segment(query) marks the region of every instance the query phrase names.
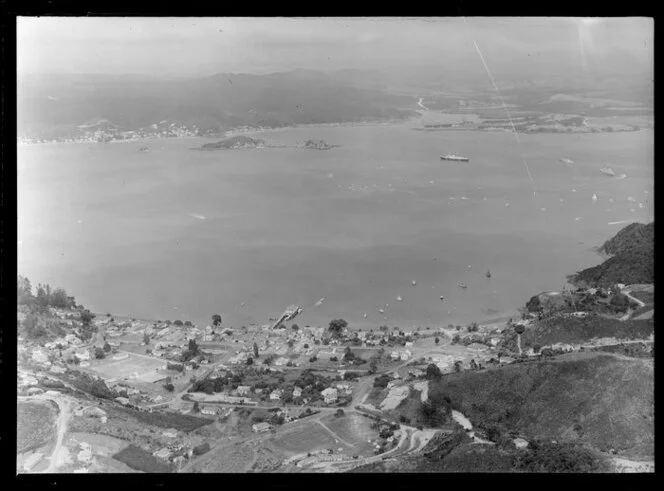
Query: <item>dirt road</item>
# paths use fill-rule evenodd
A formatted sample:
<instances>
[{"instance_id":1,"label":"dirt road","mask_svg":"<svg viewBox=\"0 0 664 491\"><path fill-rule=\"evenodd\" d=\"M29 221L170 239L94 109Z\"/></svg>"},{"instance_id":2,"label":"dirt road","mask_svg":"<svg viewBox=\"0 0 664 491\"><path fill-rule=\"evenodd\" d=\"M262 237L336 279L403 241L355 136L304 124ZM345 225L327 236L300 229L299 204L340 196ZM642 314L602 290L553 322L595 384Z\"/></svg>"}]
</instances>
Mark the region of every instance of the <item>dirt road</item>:
<instances>
[{"instance_id":1,"label":"dirt road","mask_svg":"<svg viewBox=\"0 0 664 491\"><path fill-rule=\"evenodd\" d=\"M48 398L57 404L60 410L56 424L57 424L57 438L55 446L50 457L48 457L49 461L48 468L43 471L45 473L53 473L57 467L61 465L63 460L66 458L66 449L62 449L63 442L71 415L69 404L66 400L58 398Z\"/></svg>"}]
</instances>

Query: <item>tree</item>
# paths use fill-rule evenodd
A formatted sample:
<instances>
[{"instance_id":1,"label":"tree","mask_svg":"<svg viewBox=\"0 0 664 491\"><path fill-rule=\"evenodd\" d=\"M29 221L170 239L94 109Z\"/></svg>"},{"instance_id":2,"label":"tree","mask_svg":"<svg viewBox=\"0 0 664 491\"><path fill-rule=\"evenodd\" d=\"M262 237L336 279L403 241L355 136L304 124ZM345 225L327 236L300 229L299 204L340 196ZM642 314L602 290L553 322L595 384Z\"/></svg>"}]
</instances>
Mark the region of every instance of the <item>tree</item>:
<instances>
[{"instance_id":1,"label":"tree","mask_svg":"<svg viewBox=\"0 0 664 491\"><path fill-rule=\"evenodd\" d=\"M199 406L199 402L197 401L195 401L193 405L192 411L195 413L198 413L200 409Z\"/></svg>"},{"instance_id":2,"label":"tree","mask_svg":"<svg viewBox=\"0 0 664 491\"><path fill-rule=\"evenodd\" d=\"M67 294L65 290L61 288L56 288L53 292L50 299L50 305L57 308L66 309L71 307L71 303Z\"/></svg>"},{"instance_id":3,"label":"tree","mask_svg":"<svg viewBox=\"0 0 664 491\"><path fill-rule=\"evenodd\" d=\"M257 358L259 357L259 351L258 346L256 342L254 342L253 347L254 357Z\"/></svg>"},{"instance_id":4,"label":"tree","mask_svg":"<svg viewBox=\"0 0 664 491\"><path fill-rule=\"evenodd\" d=\"M105 353L103 349L98 347L96 347L94 351L95 357L97 359L101 359L105 358Z\"/></svg>"},{"instance_id":5,"label":"tree","mask_svg":"<svg viewBox=\"0 0 664 491\"><path fill-rule=\"evenodd\" d=\"M434 339L436 345L438 345L440 341L440 338L439 337L435 337L435 341Z\"/></svg>"},{"instance_id":6,"label":"tree","mask_svg":"<svg viewBox=\"0 0 664 491\"><path fill-rule=\"evenodd\" d=\"M190 339L188 343L188 351L190 351L193 355L194 356L199 355L200 351L199 347L195 339Z\"/></svg>"},{"instance_id":7,"label":"tree","mask_svg":"<svg viewBox=\"0 0 664 491\"><path fill-rule=\"evenodd\" d=\"M292 324L291 328L293 331L297 331L299 330L299 326L296 324Z\"/></svg>"},{"instance_id":8,"label":"tree","mask_svg":"<svg viewBox=\"0 0 664 491\"><path fill-rule=\"evenodd\" d=\"M317 357L315 355L310 357L309 362L313 363L313 362L317 361Z\"/></svg>"},{"instance_id":9,"label":"tree","mask_svg":"<svg viewBox=\"0 0 664 491\"><path fill-rule=\"evenodd\" d=\"M343 330L347 327L348 323L343 319L335 319L330 321L329 325L328 330L332 333L333 337L340 337L343 332Z\"/></svg>"},{"instance_id":10,"label":"tree","mask_svg":"<svg viewBox=\"0 0 664 491\"><path fill-rule=\"evenodd\" d=\"M84 326L88 327L93 319L94 319L95 315L93 314L88 310L83 310L80 315L80 319Z\"/></svg>"},{"instance_id":11,"label":"tree","mask_svg":"<svg viewBox=\"0 0 664 491\"><path fill-rule=\"evenodd\" d=\"M294 340L290 339L289 339L287 343L288 347L292 349L292 348L294 344Z\"/></svg>"},{"instance_id":12,"label":"tree","mask_svg":"<svg viewBox=\"0 0 664 491\"><path fill-rule=\"evenodd\" d=\"M248 357L246 361L246 365L253 365L254 361L253 358L249 357Z\"/></svg>"},{"instance_id":13,"label":"tree","mask_svg":"<svg viewBox=\"0 0 664 491\"><path fill-rule=\"evenodd\" d=\"M344 353L343 360L349 361L353 361L355 358L355 354L351 351L350 347L346 347Z\"/></svg>"},{"instance_id":14,"label":"tree","mask_svg":"<svg viewBox=\"0 0 664 491\"><path fill-rule=\"evenodd\" d=\"M213 325L215 327L217 327L221 325L222 321L222 317L218 314L214 314L212 317Z\"/></svg>"},{"instance_id":15,"label":"tree","mask_svg":"<svg viewBox=\"0 0 664 491\"><path fill-rule=\"evenodd\" d=\"M184 322L184 326L188 327L192 327L193 326L192 322L187 320L187 321Z\"/></svg>"},{"instance_id":16,"label":"tree","mask_svg":"<svg viewBox=\"0 0 664 491\"><path fill-rule=\"evenodd\" d=\"M478 331L479 327L477 323L478 322L472 322L468 327L468 332L474 332Z\"/></svg>"},{"instance_id":17,"label":"tree","mask_svg":"<svg viewBox=\"0 0 664 491\"><path fill-rule=\"evenodd\" d=\"M439 367L436 364L432 363L427 366L426 373L426 379L429 380L437 380L441 378L442 374Z\"/></svg>"},{"instance_id":18,"label":"tree","mask_svg":"<svg viewBox=\"0 0 664 491\"><path fill-rule=\"evenodd\" d=\"M336 418L337 417L341 417L344 416L345 413L344 413L343 409L339 408L335 413Z\"/></svg>"},{"instance_id":19,"label":"tree","mask_svg":"<svg viewBox=\"0 0 664 491\"><path fill-rule=\"evenodd\" d=\"M150 343L150 338L148 334L146 333L144 333L143 338L143 342L146 346L147 345Z\"/></svg>"},{"instance_id":20,"label":"tree","mask_svg":"<svg viewBox=\"0 0 664 491\"><path fill-rule=\"evenodd\" d=\"M515 327L515 332L519 335L523 334L525 331L525 326L524 326L521 324L517 324Z\"/></svg>"},{"instance_id":21,"label":"tree","mask_svg":"<svg viewBox=\"0 0 664 491\"><path fill-rule=\"evenodd\" d=\"M25 305L29 305L34 302L34 298L32 294L32 289L31 284L28 278L19 275L17 282L17 296L18 304Z\"/></svg>"},{"instance_id":22,"label":"tree","mask_svg":"<svg viewBox=\"0 0 664 491\"><path fill-rule=\"evenodd\" d=\"M175 320L173 323L174 325L179 327L183 326L183 322L180 320Z\"/></svg>"},{"instance_id":23,"label":"tree","mask_svg":"<svg viewBox=\"0 0 664 491\"><path fill-rule=\"evenodd\" d=\"M165 384L164 387L168 392L173 392L174 390L174 385L171 383L169 382Z\"/></svg>"},{"instance_id":24,"label":"tree","mask_svg":"<svg viewBox=\"0 0 664 491\"><path fill-rule=\"evenodd\" d=\"M112 348L108 342L105 342L103 348L103 350L107 353L111 351L112 349Z\"/></svg>"},{"instance_id":25,"label":"tree","mask_svg":"<svg viewBox=\"0 0 664 491\"><path fill-rule=\"evenodd\" d=\"M461 372L461 368L462 362L460 361L455 361L454 366L455 372L457 372L457 373Z\"/></svg>"},{"instance_id":26,"label":"tree","mask_svg":"<svg viewBox=\"0 0 664 491\"><path fill-rule=\"evenodd\" d=\"M377 364L375 359L373 359L370 364L369 367L369 371L368 369L369 374L375 374L377 370Z\"/></svg>"}]
</instances>

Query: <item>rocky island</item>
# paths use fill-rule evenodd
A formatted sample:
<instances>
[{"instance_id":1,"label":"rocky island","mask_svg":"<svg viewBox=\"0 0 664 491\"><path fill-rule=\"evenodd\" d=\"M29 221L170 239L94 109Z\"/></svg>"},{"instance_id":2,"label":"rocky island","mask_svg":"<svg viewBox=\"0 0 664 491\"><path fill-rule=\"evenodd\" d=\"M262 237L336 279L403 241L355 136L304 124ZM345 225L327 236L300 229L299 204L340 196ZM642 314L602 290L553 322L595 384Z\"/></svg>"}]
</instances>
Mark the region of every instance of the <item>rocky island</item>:
<instances>
[{"instance_id":1,"label":"rocky island","mask_svg":"<svg viewBox=\"0 0 664 491\"><path fill-rule=\"evenodd\" d=\"M340 146L338 145L332 145L323 140L308 139L304 143L298 142L297 147L299 148L319 150L327 150Z\"/></svg>"},{"instance_id":2,"label":"rocky island","mask_svg":"<svg viewBox=\"0 0 664 491\"><path fill-rule=\"evenodd\" d=\"M265 148L265 144L264 140L251 138L244 136L234 136L215 143L208 143L195 150L206 150L229 149Z\"/></svg>"}]
</instances>

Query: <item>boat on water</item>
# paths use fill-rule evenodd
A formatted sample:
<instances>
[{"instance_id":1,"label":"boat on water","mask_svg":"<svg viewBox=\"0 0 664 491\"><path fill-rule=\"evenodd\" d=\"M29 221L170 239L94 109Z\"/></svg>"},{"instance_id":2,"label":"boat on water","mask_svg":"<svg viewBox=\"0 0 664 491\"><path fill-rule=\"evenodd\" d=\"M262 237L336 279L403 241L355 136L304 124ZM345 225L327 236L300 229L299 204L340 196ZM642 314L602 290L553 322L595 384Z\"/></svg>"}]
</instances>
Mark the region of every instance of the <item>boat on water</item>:
<instances>
[{"instance_id":1,"label":"boat on water","mask_svg":"<svg viewBox=\"0 0 664 491\"><path fill-rule=\"evenodd\" d=\"M465 157L454 154L448 154L440 156L441 161L442 160L458 161L462 161L466 162L470 160L468 157Z\"/></svg>"},{"instance_id":2,"label":"boat on water","mask_svg":"<svg viewBox=\"0 0 664 491\"><path fill-rule=\"evenodd\" d=\"M576 163L571 159L566 157L564 157L560 159L560 163L561 162L565 164L572 164Z\"/></svg>"},{"instance_id":3,"label":"boat on water","mask_svg":"<svg viewBox=\"0 0 664 491\"><path fill-rule=\"evenodd\" d=\"M467 284L466 286L463 282L458 282L458 287L463 288L461 289L465 289L467 288Z\"/></svg>"},{"instance_id":4,"label":"boat on water","mask_svg":"<svg viewBox=\"0 0 664 491\"><path fill-rule=\"evenodd\" d=\"M486 273L486 277L489 278L491 278L491 272L488 270Z\"/></svg>"},{"instance_id":5,"label":"boat on water","mask_svg":"<svg viewBox=\"0 0 664 491\"><path fill-rule=\"evenodd\" d=\"M600 169L600 173L601 172L604 174L612 177L615 176L615 173L613 169L607 165L606 165Z\"/></svg>"}]
</instances>

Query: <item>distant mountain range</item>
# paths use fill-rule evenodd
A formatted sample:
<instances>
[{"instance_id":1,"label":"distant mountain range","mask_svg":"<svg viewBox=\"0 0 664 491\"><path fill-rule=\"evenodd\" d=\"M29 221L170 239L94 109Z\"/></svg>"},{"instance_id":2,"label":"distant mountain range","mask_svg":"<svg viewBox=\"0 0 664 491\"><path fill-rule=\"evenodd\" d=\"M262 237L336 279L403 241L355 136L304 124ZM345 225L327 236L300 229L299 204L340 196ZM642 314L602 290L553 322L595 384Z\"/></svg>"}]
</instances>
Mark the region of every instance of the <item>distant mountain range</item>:
<instances>
[{"instance_id":1,"label":"distant mountain range","mask_svg":"<svg viewBox=\"0 0 664 491\"><path fill-rule=\"evenodd\" d=\"M376 73L359 81L353 70L330 74L307 70L265 75L223 74L198 79L162 80L151 78L126 76L120 77L84 76L33 77L18 82L18 136L29 139L44 139L83 138L90 135L114 140L121 133L133 132L123 137L168 132L202 135L217 134L237 127L278 127L296 124L335 123L407 118L415 115L416 99L412 96L389 93L376 83Z\"/></svg>"}]
</instances>

